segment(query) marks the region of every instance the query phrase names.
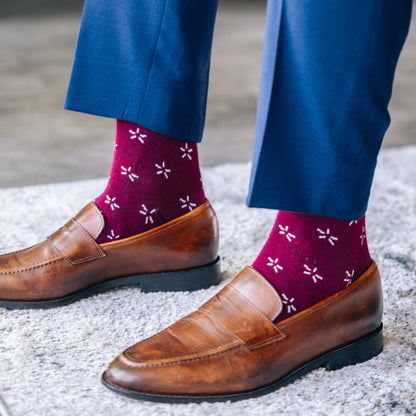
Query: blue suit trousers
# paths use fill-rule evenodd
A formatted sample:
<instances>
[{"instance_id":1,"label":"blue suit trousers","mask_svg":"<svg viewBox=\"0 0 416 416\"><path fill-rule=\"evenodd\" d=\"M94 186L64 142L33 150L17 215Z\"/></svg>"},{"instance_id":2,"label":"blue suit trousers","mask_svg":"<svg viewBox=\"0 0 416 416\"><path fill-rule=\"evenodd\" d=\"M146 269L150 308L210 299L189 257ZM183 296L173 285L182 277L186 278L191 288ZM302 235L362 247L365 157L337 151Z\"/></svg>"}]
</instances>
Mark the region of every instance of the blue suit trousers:
<instances>
[{"instance_id":1,"label":"blue suit trousers","mask_svg":"<svg viewBox=\"0 0 416 416\"><path fill-rule=\"evenodd\" d=\"M327 216L347 220L357 219L365 213L379 149L390 120L388 110L396 64L408 31L413 0L269 0L261 82L259 93L256 135L248 205ZM208 86L211 46L218 0L86 0L65 108L98 115L131 121L176 139L198 142L202 139Z\"/></svg>"}]
</instances>

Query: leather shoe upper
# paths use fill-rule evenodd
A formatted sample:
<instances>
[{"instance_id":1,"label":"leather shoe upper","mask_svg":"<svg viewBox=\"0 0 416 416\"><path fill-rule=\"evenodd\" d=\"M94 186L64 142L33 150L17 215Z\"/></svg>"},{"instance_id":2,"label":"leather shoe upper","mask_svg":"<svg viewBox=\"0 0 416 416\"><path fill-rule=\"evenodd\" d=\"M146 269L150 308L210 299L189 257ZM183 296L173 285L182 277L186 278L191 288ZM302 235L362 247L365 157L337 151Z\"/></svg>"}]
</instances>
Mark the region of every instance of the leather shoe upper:
<instances>
[{"instance_id":1,"label":"leather shoe upper","mask_svg":"<svg viewBox=\"0 0 416 416\"><path fill-rule=\"evenodd\" d=\"M218 242L218 227L215 214L209 202L205 201L202 205L190 212L170 222L135 236L103 244L97 244L96 239L100 234L104 226L104 217L93 201L65 225L41 243L29 248L0 256L0 299L15 301L42 301L60 298L96 284L121 277L139 274L183 270L208 264L217 258Z\"/></svg>"},{"instance_id":2,"label":"leather shoe upper","mask_svg":"<svg viewBox=\"0 0 416 416\"><path fill-rule=\"evenodd\" d=\"M227 286L195 312L185 317L159 333L129 348L113 361L106 373L106 380L116 387L146 394L201 396L232 394L253 390L273 383L314 358L330 350L344 345L370 333L380 326L382 311L382 297L380 277L375 262L358 280L344 290L301 312L277 324L272 322L282 312L282 300L267 280L251 267L247 267Z\"/></svg>"}]
</instances>

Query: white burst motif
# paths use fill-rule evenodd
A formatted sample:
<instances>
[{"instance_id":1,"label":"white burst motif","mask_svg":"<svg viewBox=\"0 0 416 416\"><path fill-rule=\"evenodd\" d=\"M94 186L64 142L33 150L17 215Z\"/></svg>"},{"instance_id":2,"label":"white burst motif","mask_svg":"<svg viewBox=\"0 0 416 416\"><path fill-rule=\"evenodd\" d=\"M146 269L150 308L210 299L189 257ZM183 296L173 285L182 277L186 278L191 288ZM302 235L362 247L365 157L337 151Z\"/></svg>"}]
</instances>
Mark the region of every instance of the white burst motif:
<instances>
[{"instance_id":1,"label":"white burst motif","mask_svg":"<svg viewBox=\"0 0 416 416\"><path fill-rule=\"evenodd\" d=\"M272 267L275 273L277 273L280 271L278 270L283 270L283 268L282 266L278 264L279 260L278 258L273 259L270 257L268 257L268 261L267 266Z\"/></svg>"},{"instance_id":2,"label":"white burst motif","mask_svg":"<svg viewBox=\"0 0 416 416\"><path fill-rule=\"evenodd\" d=\"M119 238L120 236L115 234L114 230L112 229L109 235L107 235L107 238L110 240L114 240Z\"/></svg>"},{"instance_id":3,"label":"white burst motif","mask_svg":"<svg viewBox=\"0 0 416 416\"><path fill-rule=\"evenodd\" d=\"M163 161L161 165L157 164L155 164L155 166L157 169L157 175L163 174L164 175L166 179L168 179L170 172L171 174L171 169L168 169L166 166L165 162Z\"/></svg>"},{"instance_id":4,"label":"white burst motif","mask_svg":"<svg viewBox=\"0 0 416 416\"><path fill-rule=\"evenodd\" d=\"M279 224L279 228L280 228L279 234L286 236L286 237L290 243L292 240L293 239L297 238L296 237L295 235L289 232L289 228L288 226L284 227L283 226Z\"/></svg>"},{"instance_id":5,"label":"white burst motif","mask_svg":"<svg viewBox=\"0 0 416 416\"><path fill-rule=\"evenodd\" d=\"M295 299L293 298L289 299L285 294L282 294L282 298L283 304L285 304L287 307L287 312L290 313L292 312L290 311L296 311L296 309L293 303Z\"/></svg>"},{"instance_id":6,"label":"white burst motif","mask_svg":"<svg viewBox=\"0 0 416 416\"><path fill-rule=\"evenodd\" d=\"M332 236L330 235L330 231L329 227L326 231L320 230L322 229L317 228L318 233L320 234L318 238L321 239L327 239L329 243L330 243L333 247L336 240L337 242L338 238L334 236Z\"/></svg>"},{"instance_id":7,"label":"white burst motif","mask_svg":"<svg viewBox=\"0 0 416 416\"><path fill-rule=\"evenodd\" d=\"M192 156L191 154L193 151L193 149L189 147L188 143L184 143L186 144L182 147L181 145L180 149L183 153L182 154L182 159L187 158L190 160L192 160Z\"/></svg>"},{"instance_id":8,"label":"white burst motif","mask_svg":"<svg viewBox=\"0 0 416 416\"><path fill-rule=\"evenodd\" d=\"M309 265L304 264L305 271L304 269L303 273L312 277L314 283L318 282L316 281L319 280L323 280L323 277L318 274L317 273L317 267L313 268L313 269L308 266Z\"/></svg>"},{"instance_id":9,"label":"white burst motif","mask_svg":"<svg viewBox=\"0 0 416 416\"><path fill-rule=\"evenodd\" d=\"M111 198L108 194L106 196L105 203L110 205L111 210L114 211L115 208L120 208L120 206L114 201L116 201L116 197Z\"/></svg>"},{"instance_id":10,"label":"white burst motif","mask_svg":"<svg viewBox=\"0 0 416 416\"><path fill-rule=\"evenodd\" d=\"M145 216L145 224L151 223L152 225L154 222L152 215L158 210L155 208L149 211L147 207L143 204L142 205L142 209L138 212L141 214Z\"/></svg>"},{"instance_id":11,"label":"white burst motif","mask_svg":"<svg viewBox=\"0 0 416 416\"><path fill-rule=\"evenodd\" d=\"M366 241L366 230L364 225L362 228L362 234L360 236L361 243L362 247L364 244L365 239Z\"/></svg>"},{"instance_id":12,"label":"white burst motif","mask_svg":"<svg viewBox=\"0 0 416 416\"><path fill-rule=\"evenodd\" d=\"M352 270L350 273L348 270L345 272L347 277L344 280L345 283L346 281L346 286L348 286L352 283L352 279L355 273L355 270Z\"/></svg>"},{"instance_id":13,"label":"white burst motif","mask_svg":"<svg viewBox=\"0 0 416 416\"><path fill-rule=\"evenodd\" d=\"M185 197L187 198L180 198L179 200L181 204L181 209L186 208L190 211L191 211L196 207L196 203L191 202L190 199L189 195Z\"/></svg>"},{"instance_id":14,"label":"white burst motif","mask_svg":"<svg viewBox=\"0 0 416 416\"><path fill-rule=\"evenodd\" d=\"M143 133L140 133L140 128L137 128L136 131L132 130L129 130L129 131L131 135L130 139L132 140L137 139L143 144L144 144L144 139L147 138L147 135Z\"/></svg>"},{"instance_id":15,"label":"white burst motif","mask_svg":"<svg viewBox=\"0 0 416 416\"><path fill-rule=\"evenodd\" d=\"M124 166L121 166L121 175L127 175L129 179L133 182L139 178L140 177L136 174L132 172L132 167L125 168Z\"/></svg>"}]
</instances>

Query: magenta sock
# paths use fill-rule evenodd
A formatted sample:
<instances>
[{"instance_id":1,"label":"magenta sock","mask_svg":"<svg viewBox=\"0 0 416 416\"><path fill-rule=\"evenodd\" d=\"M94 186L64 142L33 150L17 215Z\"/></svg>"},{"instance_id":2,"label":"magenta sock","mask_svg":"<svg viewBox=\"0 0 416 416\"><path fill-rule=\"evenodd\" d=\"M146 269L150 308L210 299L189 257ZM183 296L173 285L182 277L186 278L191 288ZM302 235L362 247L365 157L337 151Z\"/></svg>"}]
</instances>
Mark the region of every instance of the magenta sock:
<instances>
[{"instance_id":1,"label":"magenta sock","mask_svg":"<svg viewBox=\"0 0 416 416\"><path fill-rule=\"evenodd\" d=\"M160 225L185 214L204 202L205 198L200 174L197 145L194 143L181 141L164 136L133 123L117 120L117 129L113 161L110 175L106 189L95 201L97 205L103 213L105 220L105 227L97 241L102 243L128 237L145 231Z\"/></svg>"},{"instance_id":2,"label":"magenta sock","mask_svg":"<svg viewBox=\"0 0 416 416\"><path fill-rule=\"evenodd\" d=\"M269 280L281 296L284 304L284 310L277 320L280 321L309 307L343 289L363 273L370 265L372 261L368 250L364 217L356 221L343 221L319 216L279 211L274 226L261 252L252 266Z\"/></svg>"}]
</instances>

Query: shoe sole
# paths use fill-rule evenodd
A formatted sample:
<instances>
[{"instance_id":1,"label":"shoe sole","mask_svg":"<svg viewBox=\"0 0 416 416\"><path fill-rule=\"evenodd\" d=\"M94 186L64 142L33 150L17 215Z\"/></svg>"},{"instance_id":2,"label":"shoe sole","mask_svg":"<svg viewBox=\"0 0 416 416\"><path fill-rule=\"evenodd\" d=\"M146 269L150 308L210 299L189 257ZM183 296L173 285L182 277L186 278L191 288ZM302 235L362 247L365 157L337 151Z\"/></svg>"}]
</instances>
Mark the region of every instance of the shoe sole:
<instances>
[{"instance_id":1,"label":"shoe sole","mask_svg":"<svg viewBox=\"0 0 416 416\"><path fill-rule=\"evenodd\" d=\"M106 378L106 372L104 372L101 379L103 384L113 391L119 394L133 399L165 403L189 403L212 402L235 401L261 396L274 391L292 382L312 370L322 366L329 370L337 370L346 366L364 362L379 354L383 348L383 338L382 333L383 323L380 327L368 335L357 340L345 346L330 351L311 361L297 369L291 373L271 384L257 389L241 393L223 395L207 396L186 396L162 395L142 393L118 387L110 382Z\"/></svg>"},{"instance_id":2,"label":"shoe sole","mask_svg":"<svg viewBox=\"0 0 416 416\"><path fill-rule=\"evenodd\" d=\"M124 277L106 281L58 299L43 301L16 301L0 300L0 307L11 309L44 309L68 305L79 300L117 287L131 285L139 285L143 292L174 291L193 291L210 287L219 284L221 280L220 261L220 256L215 261L203 266L177 271L154 273L136 275Z\"/></svg>"}]
</instances>

